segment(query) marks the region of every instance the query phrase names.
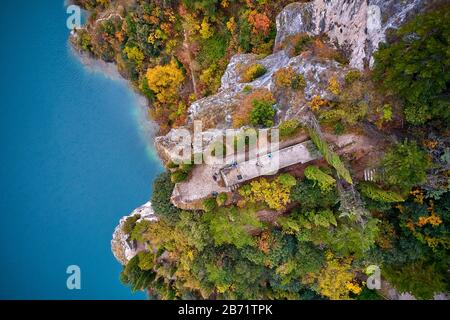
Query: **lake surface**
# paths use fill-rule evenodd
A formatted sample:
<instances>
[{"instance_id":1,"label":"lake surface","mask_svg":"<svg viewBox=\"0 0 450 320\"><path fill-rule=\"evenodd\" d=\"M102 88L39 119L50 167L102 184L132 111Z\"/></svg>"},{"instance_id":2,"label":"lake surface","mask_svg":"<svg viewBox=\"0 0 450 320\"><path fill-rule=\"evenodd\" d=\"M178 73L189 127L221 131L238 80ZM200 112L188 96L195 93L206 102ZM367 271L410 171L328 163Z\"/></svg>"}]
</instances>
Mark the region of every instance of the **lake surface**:
<instances>
[{"instance_id":1,"label":"lake surface","mask_svg":"<svg viewBox=\"0 0 450 320\"><path fill-rule=\"evenodd\" d=\"M99 72L91 72L71 53L67 40L69 31L66 27L67 13L62 1L20 1L4 1L0 15L0 25L2 44L0 52L1 75L0 90L1 103L0 230L0 299L145 299L144 293L133 294L119 282L120 266L111 253L110 244L112 233L120 218L147 201L151 195L152 181L162 168L152 149L150 123L142 120L145 113L137 97L127 86L126 82L112 79ZM66 284L68 265L78 265L81 269L81 290L68 290Z\"/></svg>"}]
</instances>

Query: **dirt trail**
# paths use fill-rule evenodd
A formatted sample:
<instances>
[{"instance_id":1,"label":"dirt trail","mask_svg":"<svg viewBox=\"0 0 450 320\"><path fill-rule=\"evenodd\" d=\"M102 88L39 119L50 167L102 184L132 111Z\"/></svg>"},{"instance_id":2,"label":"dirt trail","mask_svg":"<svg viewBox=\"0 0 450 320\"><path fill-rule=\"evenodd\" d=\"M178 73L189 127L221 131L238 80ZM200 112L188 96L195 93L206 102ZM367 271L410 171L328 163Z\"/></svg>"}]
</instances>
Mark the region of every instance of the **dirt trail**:
<instances>
[{"instance_id":1,"label":"dirt trail","mask_svg":"<svg viewBox=\"0 0 450 320\"><path fill-rule=\"evenodd\" d=\"M189 41L189 38L188 33L185 28L183 31L184 33L183 48L185 49L185 53L187 60L192 81L193 89L194 92L197 97L199 96L198 93L196 80L194 71L192 67L192 63L191 48Z\"/></svg>"}]
</instances>

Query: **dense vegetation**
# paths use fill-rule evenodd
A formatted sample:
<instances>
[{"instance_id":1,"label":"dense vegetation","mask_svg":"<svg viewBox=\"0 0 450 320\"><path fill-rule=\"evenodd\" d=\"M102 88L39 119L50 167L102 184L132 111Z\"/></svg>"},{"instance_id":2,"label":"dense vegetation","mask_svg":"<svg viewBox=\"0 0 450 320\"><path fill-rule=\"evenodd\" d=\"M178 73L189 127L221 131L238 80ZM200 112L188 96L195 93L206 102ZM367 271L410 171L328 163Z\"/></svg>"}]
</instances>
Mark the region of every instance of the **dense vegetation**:
<instances>
[{"instance_id":1,"label":"dense vegetation","mask_svg":"<svg viewBox=\"0 0 450 320\"><path fill-rule=\"evenodd\" d=\"M450 40L450 13L448 5L440 9L416 18L399 29L395 35L398 40L391 44L382 46L376 54L375 79L381 80L383 89L389 93L398 95L405 101L405 111L406 120L413 124L422 124L433 118L439 118L446 122L450 121L449 96L450 74L450 54L449 50Z\"/></svg>"},{"instance_id":2,"label":"dense vegetation","mask_svg":"<svg viewBox=\"0 0 450 320\"><path fill-rule=\"evenodd\" d=\"M279 127L281 139L288 139L300 132L308 134L324 160L271 177L262 177L243 185L234 193L218 195L202 201L202 210L186 211L175 207L170 200L175 184L189 179L192 166L168 164L168 171L156 178L152 201L159 222L138 221L138 216L129 218L122 229L134 241L146 245L147 250L139 253L124 268L120 279L134 290L147 290L154 299L380 299L384 293L370 290L365 287L371 265L381 266L381 276L399 292L410 292L418 298L431 299L436 292L449 292L450 206L449 85L449 5L417 16L393 34L376 54L374 70L347 70L345 75L326 78L328 97L314 96L305 101L306 75L298 74L289 66L274 73L275 91L245 87L233 117L232 127ZM151 102L151 116L159 122L162 132L185 123L187 106L196 99L216 92L229 58L236 52L252 52L264 56L272 51L275 34L274 16L290 1L241 0L163 1L137 1L136 6L124 7L113 1L79 0L92 14L87 28L78 31L75 40L77 46L97 57L117 63L120 70ZM372 181L360 181L350 155L339 155L320 129L329 134L341 135L348 132L373 132L384 137L381 154L372 160L377 173ZM346 64L346 57L326 45L326 37L298 34L289 39L291 56L302 54ZM308 112L318 119L317 127L306 127L297 118L278 122L276 108L280 96L300 96ZM246 83L265 75L266 69L256 63L243 68L240 81ZM101 19L112 14L111 19Z\"/></svg>"},{"instance_id":3,"label":"dense vegetation","mask_svg":"<svg viewBox=\"0 0 450 320\"><path fill-rule=\"evenodd\" d=\"M271 53L276 33L274 17L284 6L294 0L269 1L263 0L211 0L193 1L189 0L153 1L138 0L135 5L123 6L120 1L102 0L77 0L76 2L91 11L87 27L79 30L73 41L78 48L104 60L114 62L118 65L120 72L131 81L136 88L150 100L151 115L158 123L162 132L183 124L186 118L187 107L192 100L215 93L220 85L220 80L230 57L237 52L250 52L262 55ZM254 65L246 72L243 81L249 81L265 72L262 66Z\"/></svg>"}]
</instances>

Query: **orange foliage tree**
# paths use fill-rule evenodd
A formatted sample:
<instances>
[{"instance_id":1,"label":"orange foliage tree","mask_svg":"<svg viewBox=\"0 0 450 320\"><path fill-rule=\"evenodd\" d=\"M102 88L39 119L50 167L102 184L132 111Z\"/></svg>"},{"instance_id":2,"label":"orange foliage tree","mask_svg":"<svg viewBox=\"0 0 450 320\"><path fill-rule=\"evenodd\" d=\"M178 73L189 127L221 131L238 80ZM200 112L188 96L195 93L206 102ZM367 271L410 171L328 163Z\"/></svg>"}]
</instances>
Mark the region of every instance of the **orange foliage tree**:
<instances>
[{"instance_id":1,"label":"orange foliage tree","mask_svg":"<svg viewBox=\"0 0 450 320\"><path fill-rule=\"evenodd\" d=\"M252 10L249 15L248 18L248 22L252 25L253 29L252 32L255 34L262 33L267 36L270 30L270 21L269 17L265 14L263 13L259 13L255 10Z\"/></svg>"}]
</instances>

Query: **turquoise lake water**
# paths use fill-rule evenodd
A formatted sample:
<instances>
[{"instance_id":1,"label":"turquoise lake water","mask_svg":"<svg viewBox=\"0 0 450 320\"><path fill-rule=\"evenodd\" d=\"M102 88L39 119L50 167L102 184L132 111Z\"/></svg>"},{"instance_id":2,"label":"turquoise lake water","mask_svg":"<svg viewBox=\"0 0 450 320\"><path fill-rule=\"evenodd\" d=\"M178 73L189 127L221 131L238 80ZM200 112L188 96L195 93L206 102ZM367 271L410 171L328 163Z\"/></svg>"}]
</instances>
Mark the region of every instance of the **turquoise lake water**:
<instances>
[{"instance_id":1,"label":"turquoise lake water","mask_svg":"<svg viewBox=\"0 0 450 320\"><path fill-rule=\"evenodd\" d=\"M67 42L69 31L66 27L67 13L62 1L20 1L4 1L0 15L2 49L0 53L1 74L0 91L1 95L0 122L1 137L0 196L0 299L144 299L144 293L133 294L119 282L120 266L111 253L110 244L112 233L120 218L150 199L152 181L162 169L152 150L147 127L140 117L141 111L137 97L123 81L112 80L101 73L89 71L72 55ZM81 290L69 291L66 286L66 267L77 264L81 269Z\"/></svg>"}]
</instances>

